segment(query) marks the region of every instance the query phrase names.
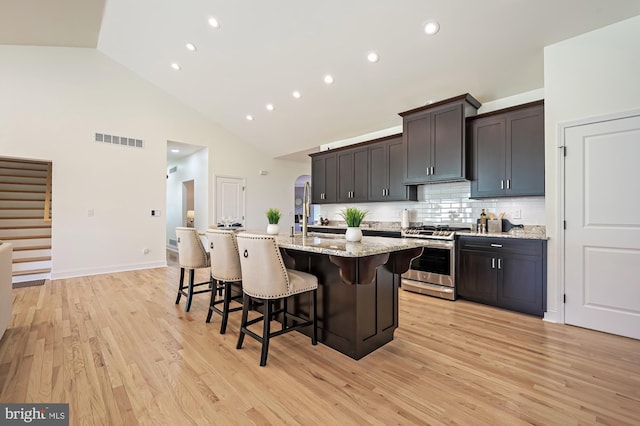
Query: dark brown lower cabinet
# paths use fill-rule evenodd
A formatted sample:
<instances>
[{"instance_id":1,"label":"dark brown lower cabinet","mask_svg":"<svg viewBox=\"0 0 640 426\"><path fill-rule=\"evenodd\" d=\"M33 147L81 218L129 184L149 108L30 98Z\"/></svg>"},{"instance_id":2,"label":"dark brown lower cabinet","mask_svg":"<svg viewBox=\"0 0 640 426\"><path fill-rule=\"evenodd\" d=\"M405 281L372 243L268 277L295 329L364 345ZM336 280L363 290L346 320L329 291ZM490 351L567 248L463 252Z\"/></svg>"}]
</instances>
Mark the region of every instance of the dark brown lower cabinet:
<instances>
[{"instance_id":1,"label":"dark brown lower cabinet","mask_svg":"<svg viewBox=\"0 0 640 426\"><path fill-rule=\"evenodd\" d=\"M457 291L457 296L464 299L538 316L543 316L546 309L546 240L461 236L459 240Z\"/></svg>"}]
</instances>

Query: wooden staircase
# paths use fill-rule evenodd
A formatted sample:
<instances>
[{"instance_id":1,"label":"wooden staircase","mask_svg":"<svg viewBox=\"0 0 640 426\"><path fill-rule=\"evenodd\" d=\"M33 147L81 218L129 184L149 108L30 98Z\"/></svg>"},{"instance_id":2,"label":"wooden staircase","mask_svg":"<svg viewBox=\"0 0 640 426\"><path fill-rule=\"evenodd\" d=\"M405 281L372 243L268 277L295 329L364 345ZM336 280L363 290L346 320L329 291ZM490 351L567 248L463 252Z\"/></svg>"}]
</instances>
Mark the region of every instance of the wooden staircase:
<instances>
[{"instance_id":1,"label":"wooden staircase","mask_svg":"<svg viewBox=\"0 0 640 426\"><path fill-rule=\"evenodd\" d=\"M51 163L7 158L0 157L0 240L12 243L13 247L13 257L12 274L14 283L50 278L51 266Z\"/></svg>"}]
</instances>

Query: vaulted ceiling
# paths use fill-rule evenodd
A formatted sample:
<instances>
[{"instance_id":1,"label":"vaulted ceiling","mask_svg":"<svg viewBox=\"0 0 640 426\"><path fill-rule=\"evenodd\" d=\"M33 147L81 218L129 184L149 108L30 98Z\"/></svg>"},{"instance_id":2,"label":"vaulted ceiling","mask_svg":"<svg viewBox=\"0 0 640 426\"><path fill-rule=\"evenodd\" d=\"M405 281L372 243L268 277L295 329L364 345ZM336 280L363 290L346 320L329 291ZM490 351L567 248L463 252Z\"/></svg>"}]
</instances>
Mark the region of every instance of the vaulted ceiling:
<instances>
[{"instance_id":1,"label":"vaulted ceiling","mask_svg":"<svg viewBox=\"0 0 640 426\"><path fill-rule=\"evenodd\" d=\"M640 0L399 0L395 1L345 0L306 1L294 0L200 0L178 1L132 0L0 0L0 44L93 47L189 105L240 138L275 157L314 149L324 144L399 125L402 121L396 113L466 92L485 102L543 87L543 47L550 44L640 14ZM424 33L424 24L431 20L439 22L440 30L435 36ZM368 62L367 55L374 50L379 56L378 62ZM334 76L333 85L322 81L327 74ZM207 23L212 16L219 24L217 29ZM194 44L196 51L187 50L186 43ZM293 91L300 91L299 99L292 96Z\"/></svg>"}]
</instances>

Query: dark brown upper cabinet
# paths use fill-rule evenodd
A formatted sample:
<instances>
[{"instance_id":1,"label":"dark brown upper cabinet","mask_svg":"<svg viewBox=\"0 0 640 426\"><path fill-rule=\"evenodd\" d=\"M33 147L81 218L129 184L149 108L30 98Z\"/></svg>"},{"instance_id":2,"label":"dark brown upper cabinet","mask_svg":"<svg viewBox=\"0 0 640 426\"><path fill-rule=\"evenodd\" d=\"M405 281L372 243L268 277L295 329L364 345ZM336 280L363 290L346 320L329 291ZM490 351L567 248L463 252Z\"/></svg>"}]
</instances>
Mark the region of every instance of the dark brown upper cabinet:
<instances>
[{"instance_id":1,"label":"dark brown upper cabinet","mask_svg":"<svg viewBox=\"0 0 640 426\"><path fill-rule=\"evenodd\" d=\"M335 153L331 152L326 154L318 155L312 157L312 176L311 181L312 203L316 204L333 203L337 202L337 157Z\"/></svg>"},{"instance_id":2,"label":"dark brown upper cabinet","mask_svg":"<svg viewBox=\"0 0 640 426\"><path fill-rule=\"evenodd\" d=\"M417 201L417 189L415 185L404 185L403 180L403 146L402 135L398 134L384 138L382 138L368 146L369 182L368 201Z\"/></svg>"},{"instance_id":3,"label":"dark brown upper cabinet","mask_svg":"<svg viewBox=\"0 0 640 426\"><path fill-rule=\"evenodd\" d=\"M420 184L466 180L468 172L465 118L476 114L477 110L481 104L469 94L464 94L456 97L400 113L403 119L403 183L408 184Z\"/></svg>"},{"instance_id":4,"label":"dark brown upper cabinet","mask_svg":"<svg viewBox=\"0 0 640 426\"><path fill-rule=\"evenodd\" d=\"M337 182L338 188L338 202L362 202L367 201L368 187L368 152L367 147L361 147L337 152L338 170Z\"/></svg>"},{"instance_id":5,"label":"dark brown upper cabinet","mask_svg":"<svg viewBox=\"0 0 640 426\"><path fill-rule=\"evenodd\" d=\"M403 182L403 145L402 134L394 135L318 153L310 154L312 158L312 204L319 204L378 201L417 201L417 189L415 185L406 186Z\"/></svg>"},{"instance_id":6,"label":"dark brown upper cabinet","mask_svg":"<svg viewBox=\"0 0 640 426\"><path fill-rule=\"evenodd\" d=\"M472 171L471 198L527 196L545 195L544 164L544 102L543 100L472 117L467 122L472 154Z\"/></svg>"}]
</instances>

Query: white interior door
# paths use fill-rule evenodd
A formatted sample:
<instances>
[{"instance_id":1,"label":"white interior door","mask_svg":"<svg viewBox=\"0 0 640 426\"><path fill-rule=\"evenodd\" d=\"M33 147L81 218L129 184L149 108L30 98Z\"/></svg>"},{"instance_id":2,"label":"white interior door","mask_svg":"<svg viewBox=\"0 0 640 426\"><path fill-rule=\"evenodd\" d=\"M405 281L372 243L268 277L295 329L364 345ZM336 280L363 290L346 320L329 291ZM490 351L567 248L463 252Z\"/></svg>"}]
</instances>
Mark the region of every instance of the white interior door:
<instances>
[{"instance_id":1,"label":"white interior door","mask_svg":"<svg viewBox=\"0 0 640 426\"><path fill-rule=\"evenodd\" d=\"M566 222L565 241L565 323L640 339L640 191L638 187L638 170L640 166L640 114L630 117L594 122L565 129L565 218Z\"/></svg>"},{"instance_id":2,"label":"white interior door","mask_svg":"<svg viewBox=\"0 0 640 426\"><path fill-rule=\"evenodd\" d=\"M216 179L216 223L220 224L224 221L229 221L232 223L238 223L245 224L245 207L244 192L245 182L244 178L222 177L217 176Z\"/></svg>"}]
</instances>

